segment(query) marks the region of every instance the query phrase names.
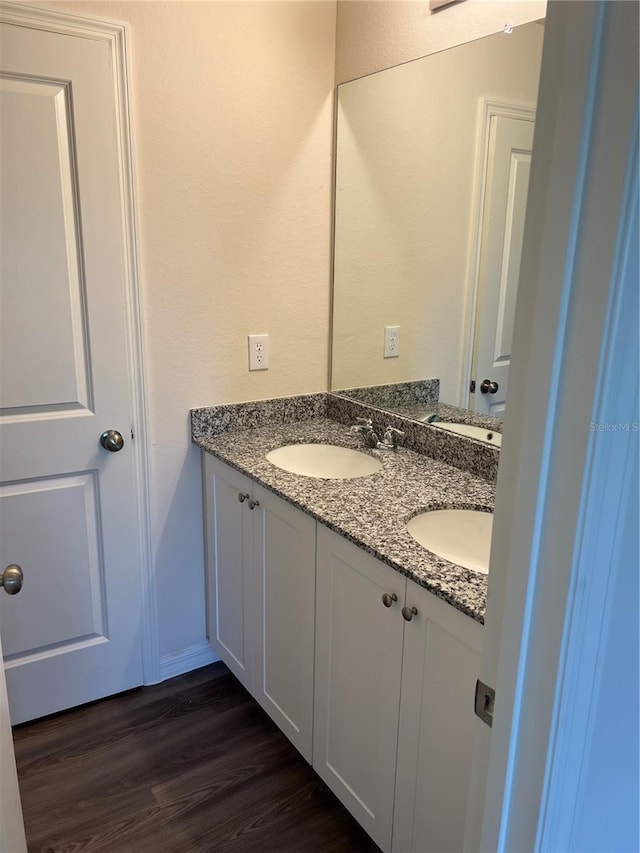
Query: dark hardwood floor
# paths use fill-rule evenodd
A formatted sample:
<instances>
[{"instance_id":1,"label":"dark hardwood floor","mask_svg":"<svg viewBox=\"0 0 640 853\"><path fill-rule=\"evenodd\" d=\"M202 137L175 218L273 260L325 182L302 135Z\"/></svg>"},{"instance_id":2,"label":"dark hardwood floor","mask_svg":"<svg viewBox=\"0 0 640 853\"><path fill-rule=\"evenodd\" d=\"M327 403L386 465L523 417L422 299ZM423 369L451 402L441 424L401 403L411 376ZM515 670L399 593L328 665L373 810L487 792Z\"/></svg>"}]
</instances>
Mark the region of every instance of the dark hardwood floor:
<instances>
[{"instance_id":1,"label":"dark hardwood floor","mask_svg":"<svg viewBox=\"0 0 640 853\"><path fill-rule=\"evenodd\" d=\"M217 663L153 687L143 688L13 729L14 739L29 851L56 853L204 853L211 851L258 851L264 853L332 853L379 850L279 730L222 663Z\"/></svg>"}]
</instances>

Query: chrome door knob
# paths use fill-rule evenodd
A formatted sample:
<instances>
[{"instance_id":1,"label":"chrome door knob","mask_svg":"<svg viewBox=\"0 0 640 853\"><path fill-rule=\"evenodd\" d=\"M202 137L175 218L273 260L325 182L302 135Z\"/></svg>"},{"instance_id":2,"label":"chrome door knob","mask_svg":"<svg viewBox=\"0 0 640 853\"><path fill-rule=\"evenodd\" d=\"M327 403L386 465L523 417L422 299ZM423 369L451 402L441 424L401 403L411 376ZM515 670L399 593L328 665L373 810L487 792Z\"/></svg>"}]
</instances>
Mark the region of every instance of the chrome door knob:
<instances>
[{"instance_id":1,"label":"chrome door knob","mask_svg":"<svg viewBox=\"0 0 640 853\"><path fill-rule=\"evenodd\" d=\"M117 452L121 450L124 445L124 440L122 434L116 430L109 429L102 433L100 437L100 444L105 449L112 452Z\"/></svg>"},{"instance_id":2,"label":"chrome door knob","mask_svg":"<svg viewBox=\"0 0 640 853\"><path fill-rule=\"evenodd\" d=\"M481 383L480 388L481 393L485 394L489 393L494 394L498 391L499 387L498 383L485 378Z\"/></svg>"},{"instance_id":3,"label":"chrome door knob","mask_svg":"<svg viewBox=\"0 0 640 853\"><path fill-rule=\"evenodd\" d=\"M13 595L19 593L23 585L23 573L20 566L16 564L9 564L0 575L0 587L4 587L6 594Z\"/></svg>"},{"instance_id":4,"label":"chrome door knob","mask_svg":"<svg viewBox=\"0 0 640 853\"><path fill-rule=\"evenodd\" d=\"M395 593L390 594L386 592L382 596L382 603L388 608L399 599Z\"/></svg>"},{"instance_id":5,"label":"chrome door knob","mask_svg":"<svg viewBox=\"0 0 640 853\"><path fill-rule=\"evenodd\" d=\"M406 606L402 608L402 614L403 618L407 621L411 621L414 616L418 614L418 609L414 606L410 607Z\"/></svg>"}]
</instances>

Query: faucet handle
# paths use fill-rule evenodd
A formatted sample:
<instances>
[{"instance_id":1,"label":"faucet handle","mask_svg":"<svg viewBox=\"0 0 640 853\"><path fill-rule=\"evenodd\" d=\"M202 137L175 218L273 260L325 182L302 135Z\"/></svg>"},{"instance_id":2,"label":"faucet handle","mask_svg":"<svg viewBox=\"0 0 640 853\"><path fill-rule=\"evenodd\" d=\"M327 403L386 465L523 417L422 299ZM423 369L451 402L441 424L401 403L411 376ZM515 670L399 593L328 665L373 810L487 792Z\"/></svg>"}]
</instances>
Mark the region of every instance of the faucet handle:
<instances>
[{"instance_id":1,"label":"faucet handle","mask_svg":"<svg viewBox=\"0 0 640 853\"><path fill-rule=\"evenodd\" d=\"M392 445L394 449L397 448L400 439L404 437L405 433L404 431L398 429L388 425L385 432L384 437L384 442L387 444Z\"/></svg>"},{"instance_id":2,"label":"faucet handle","mask_svg":"<svg viewBox=\"0 0 640 853\"><path fill-rule=\"evenodd\" d=\"M356 419L357 423L350 428L354 432L359 432L363 433L373 430L373 424L371 418L364 418L358 417Z\"/></svg>"}]
</instances>

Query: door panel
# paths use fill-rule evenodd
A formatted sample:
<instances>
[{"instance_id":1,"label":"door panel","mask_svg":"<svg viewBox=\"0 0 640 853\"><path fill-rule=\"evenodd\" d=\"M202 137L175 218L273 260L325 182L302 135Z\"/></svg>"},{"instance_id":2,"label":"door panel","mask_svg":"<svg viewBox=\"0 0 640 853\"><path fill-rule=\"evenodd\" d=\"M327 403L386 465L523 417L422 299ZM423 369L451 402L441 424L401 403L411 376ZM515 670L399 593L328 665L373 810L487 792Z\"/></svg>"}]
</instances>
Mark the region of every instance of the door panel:
<instances>
[{"instance_id":1,"label":"door panel","mask_svg":"<svg viewBox=\"0 0 640 853\"><path fill-rule=\"evenodd\" d=\"M476 381L476 393L471 395L471 405L477 412L503 418L508 392L508 382L515 311L527 198L534 124L533 120L497 114L490 118L486 184L484 191L477 311L474 339L474 361L472 373ZM479 389L485 378L498 383L498 390L494 393L481 393Z\"/></svg>"},{"instance_id":2,"label":"door panel","mask_svg":"<svg viewBox=\"0 0 640 853\"><path fill-rule=\"evenodd\" d=\"M246 502L252 490L252 481L203 452L203 471L206 515L204 520L207 573L207 629L209 642L214 652L220 656L234 674L249 691L253 692L254 670L253 637L253 553L252 514L248 510Z\"/></svg>"},{"instance_id":3,"label":"door panel","mask_svg":"<svg viewBox=\"0 0 640 853\"><path fill-rule=\"evenodd\" d=\"M4 22L0 25L1 193L2 260L0 294L0 445L0 562L21 564L25 577L23 592L11 605L1 602L11 719L17 723L136 686L142 682L141 629L141 569L135 458L131 444L133 423L127 321L126 239L111 41L100 36L49 31L35 26ZM126 440L123 449L115 454L100 447L99 437L105 429L117 429Z\"/></svg>"},{"instance_id":4,"label":"door panel","mask_svg":"<svg viewBox=\"0 0 640 853\"><path fill-rule=\"evenodd\" d=\"M21 565L43 567L36 580L30 576L21 593L13 599L0 596L0 617L3 625L5 662L14 667L27 659L32 654L59 654L67 652L70 646L88 639L106 638L106 602L104 592L104 570L98 534L97 478L95 471L81 474L0 486L0 539L3 553L20 559ZM25 517L37 535L27 538L22 533ZM86 571L78 572L76 566L86 566Z\"/></svg>"},{"instance_id":5,"label":"door panel","mask_svg":"<svg viewBox=\"0 0 640 853\"><path fill-rule=\"evenodd\" d=\"M383 850L388 851L391 846L404 622L400 611L405 599L406 579L325 527L317 525L316 675L313 764L315 770ZM390 606L385 606L381 597L386 593L395 598Z\"/></svg>"},{"instance_id":6,"label":"door panel","mask_svg":"<svg viewBox=\"0 0 640 853\"><path fill-rule=\"evenodd\" d=\"M76 200L76 177L69 97L71 86L53 81L32 81L6 77L0 80L0 110L2 117L0 148L2 160L0 203L2 310L0 318L0 406L4 417L29 409L36 412L89 406L86 328L83 306L86 301L82 271L82 244L78 241L79 221ZM39 341L38 352L55 353L55 358L40 359L33 350L33 338Z\"/></svg>"},{"instance_id":7,"label":"door panel","mask_svg":"<svg viewBox=\"0 0 640 853\"><path fill-rule=\"evenodd\" d=\"M407 605L416 606L418 612L405 629L394 826L393 853L446 853L458 853L463 849L464 827L476 719L473 707L475 682L479 672L482 626L416 584L408 584Z\"/></svg>"},{"instance_id":8,"label":"door panel","mask_svg":"<svg viewBox=\"0 0 640 853\"><path fill-rule=\"evenodd\" d=\"M255 697L308 761L312 760L314 643L316 521L264 489L256 487L255 492L260 504L253 512L254 529L256 586Z\"/></svg>"},{"instance_id":9,"label":"door panel","mask_svg":"<svg viewBox=\"0 0 640 853\"><path fill-rule=\"evenodd\" d=\"M23 824L21 803L18 783L10 721L5 675L0 665L0 852L5 853L26 853L26 842ZM0 659L2 655L2 644L0 638ZM0 628L3 622L0 618Z\"/></svg>"}]
</instances>

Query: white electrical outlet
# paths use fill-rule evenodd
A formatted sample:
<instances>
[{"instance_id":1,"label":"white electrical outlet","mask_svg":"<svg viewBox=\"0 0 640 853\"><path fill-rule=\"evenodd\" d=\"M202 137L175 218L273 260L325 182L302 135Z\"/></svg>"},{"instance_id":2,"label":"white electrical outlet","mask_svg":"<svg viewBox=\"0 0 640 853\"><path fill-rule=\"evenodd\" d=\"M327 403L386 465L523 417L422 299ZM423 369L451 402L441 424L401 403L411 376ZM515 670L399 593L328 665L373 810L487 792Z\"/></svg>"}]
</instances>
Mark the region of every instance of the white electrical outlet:
<instances>
[{"instance_id":1,"label":"white electrical outlet","mask_svg":"<svg viewBox=\"0 0 640 853\"><path fill-rule=\"evenodd\" d=\"M261 335L248 335L249 359L249 370L252 371L269 369L269 334L263 334Z\"/></svg>"},{"instance_id":2,"label":"white electrical outlet","mask_svg":"<svg viewBox=\"0 0 640 853\"><path fill-rule=\"evenodd\" d=\"M400 326L386 326L384 330L384 358L391 358L399 356L400 336Z\"/></svg>"}]
</instances>

